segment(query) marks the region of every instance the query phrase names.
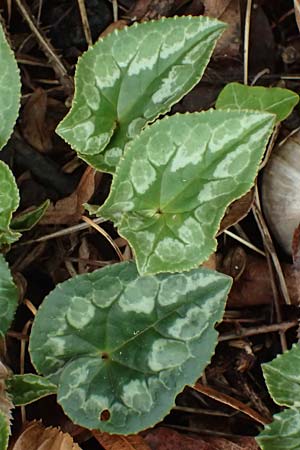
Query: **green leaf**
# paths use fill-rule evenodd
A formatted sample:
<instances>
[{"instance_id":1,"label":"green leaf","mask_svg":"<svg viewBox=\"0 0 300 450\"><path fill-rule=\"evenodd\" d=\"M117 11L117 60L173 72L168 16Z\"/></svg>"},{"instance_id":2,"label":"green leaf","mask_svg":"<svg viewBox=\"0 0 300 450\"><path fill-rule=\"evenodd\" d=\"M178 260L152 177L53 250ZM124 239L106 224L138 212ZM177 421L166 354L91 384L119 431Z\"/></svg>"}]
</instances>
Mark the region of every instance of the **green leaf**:
<instances>
[{"instance_id":1,"label":"green leaf","mask_svg":"<svg viewBox=\"0 0 300 450\"><path fill-rule=\"evenodd\" d=\"M7 165L0 160L0 246L4 244L10 244L14 242L20 238L20 234L10 229L10 224L13 212L18 208L19 202L19 194L15 179L12 173Z\"/></svg>"},{"instance_id":2,"label":"green leaf","mask_svg":"<svg viewBox=\"0 0 300 450\"><path fill-rule=\"evenodd\" d=\"M222 318L226 299L232 280L222 274L204 269L197 269L184 274L163 274L156 276L140 277L134 263L125 262L73 278L58 286L43 302L35 318L30 339L30 352L32 361L38 372L44 374L52 382L58 385L58 401L68 416L75 422L85 427L120 434L131 434L153 425L163 418L169 411L174 403L176 395L188 384L192 384L199 377L210 360L217 342L217 333L213 325Z\"/></svg>"},{"instance_id":3,"label":"green leaf","mask_svg":"<svg viewBox=\"0 0 300 450\"><path fill-rule=\"evenodd\" d=\"M263 365L263 373L270 393L275 402L280 405L289 406L290 408L274 416L274 420L271 424L267 425L257 438L259 444L263 450L271 450L276 449L285 450L293 449L298 450L300 447L300 351L300 345L294 344L292 349L278 356L272 361Z\"/></svg>"},{"instance_id":4,"label":"green leaf","mask_svg":"<svg viewBox=\"0 0 300 450\"><path fill-rule=\"evenodd\" d=\"M134 250L139 272L144 273L172 272L192 269L207 259L216 248L217 243L215 237L222 217L228 205L248 191L252 186L269 137L273 128L274 116L266 113L259 113L211 110L207 112L171 116L155 123L146 129L129 144L114 178L110 194L106 202L97 212L103 217L113 220L119 227L119 233L128 240Z\"/></svg>"},{"instance_id":5,"label":"green leaf","mask_svg":"<svg viewBox=\"0 0 300 450\"><path fill-rule=\"evenodd\" d=\"M277 121L282 121L288 117L299 101L299 96L295 93L287 89L279 88L272 88L248 86L234 82L226 85L219 95L216 104L216 109L249 110L255 110L269 112L277 115Z\"/></svg>"},{"instance_id":6,"label":"green leaf","mask_svg":"<svg viewBox=\"0 0 300 450\"><path fill-rule=\"evenodd\" d=\"M0 253L0 337L4 336L10 326L14 316L14 314L18 304L18 291L16 286L13 281L8 265L3 256Z\"/></svg>"},{"instance_id":7,"label":"green leaf","mask_svg":"<svg viewBox=\"0 0 300 450\"><path fill-rule=\"evenodd\" d=\"M80 157L99 170L113 172L123 152L125 144L141 131L145 125L166 112L199 81L209 60L217 39L225 28L225 24L214 19L190 16L164 19L136 24L121 31L117 30L97 43L83 55L77 66L75 80L75 95L71 111L57 128L57 132L78 152Z\"/></svg>"},{"instance_id":8,"label":"green leaf","mask_svg":"<svg viewBox=\"0 0 300 450\"><path fill-rule=\"evenodd\" d=\"M17 118L20 104L20 91L21 87L18 67L14 55L7 42L0 22L0 64L1 68L0 81L0 150L6 143L10 136Z\"/></svg>"},{"instance_id":9,"label":"green leaf","mask_svg":"<svg viewBox=\"0 0 300 450\"><path fill-rule=\"evenodd\" d=\"M18 216L13 218L11 222L11 228L19 232L23 231L27 231L33 228L41 219L44 215L48 208L50 204L50 200L46 200L40 205L29 211L22 212Z\"/></svg>"},{"instance_id":10,"label":"green leaf","mask_svg":"<svg viewBox=\"0 0 300 450\"><path fill-rule=\"evenodd\" d=\"M300 346L295 344L291 350L279 355L273 360L267 364L263 364L263 373L270 393L275 402L280 405L300 408ZM300 434L300 427L299 432Z\"/></svg>"},{"instance_id":11,"label":"green leaf","mask_svg":"<svg viewBox=\"0 0 300 450\"><path fill-rule=\"evenodd\" d=\"M0 450L6 450L8 445L9 435L9 424L5 415L5 414L0 411Z\"/></svg>"},{"instance_id":12,"label":"green leaf","mask_svg":"<svg viewBox=\"0 0 300 450\"><path fill-rule=\"evenodd\" d=\"M266 425L264 429L256 439L262 450L299 450L300 446L300 411L297 409L288 409L278 414L274 415L274 420L270 425Z\"/></svg>"},{"instance_id":13,"label":"green leaf","mask_svg":"<svg viewBox=\"0 0 300 450\"><path fill-rule=\"evenodd\" d=\"M11 397L13 402L15 406L19 406L28 404L36 401L41 398L52 394L56 394L57 390L57 386L49 381L47 378L32 374L27 374L23 375L14 375L6 380L6 388Z\"/></svg>"}]
</instances>

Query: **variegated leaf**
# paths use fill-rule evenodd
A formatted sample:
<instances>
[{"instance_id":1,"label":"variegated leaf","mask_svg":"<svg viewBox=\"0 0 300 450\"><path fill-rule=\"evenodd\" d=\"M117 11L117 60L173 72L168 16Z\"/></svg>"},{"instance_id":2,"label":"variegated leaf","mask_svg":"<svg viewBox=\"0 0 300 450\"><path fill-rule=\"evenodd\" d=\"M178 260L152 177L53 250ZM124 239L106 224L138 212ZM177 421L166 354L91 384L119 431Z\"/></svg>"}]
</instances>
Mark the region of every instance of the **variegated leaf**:
<instances>
[{"instance_id":1,"label":"variegated leaf","mask_svg":"<svg viewBox=\"0 0 300 450\"><path fill-rule=\"evenodd\" d=\"M30 352L32 361L37 370L58 386L58 401L68 416L76 423L85 427L117 434L132 434L155 424L167 414L173 405L177 394L188 384L192 384L199 377L210 360L217 342L217 333L214 326L222 317L231 281L230 277L205 269L197 269L181 274L140 277L133 262L112 265L94 272L78 276L58 286L44 301L35 318L30 339Z\"/></svg>"},{"instance_id":2,"label":"variegated leaf","mask_svg":"<svg viewBox=\"0 0 300 450\"><path fill-rule=\"evenodd\" d=\"M8 265L3 256L0 253L0 338L4 336L10 326L14 316L15 311L17 307L18 301L18 291L16 286L13 281Z\"/></svg>"},{"instance_id":3,"label":"variegated leaf","mask_svg":"<svg viewBox=\"0 0 300 450\"><path fill-rule=\"evenodd\" d=\"M23 375L14 375L8 378L6 382L6 388L10 395L12 399L15 406L26 405L46 396L57 393L57 386L45 378L34 374L25 374Z\"/></svg>"},{"instance_id":4,"label":"variegated leaf","mask_svg":"<svg viewBox=\"0 0 300 450\"><path fill-rule=\"evenodd\" d=\"M102 207L93 211L105 218L113 220L118 226L119 233L131 244L135 254L139 272L144 274L148 273L169 272L188 270L205 261L216 248L217 243L215 237L222 217L228 205L248 191L252 186L269 137L272 131L275 117L271 114L234 111L210 111L206 112L172 116L155 123L146 129L129 144L114 178L110 195Z\"/></svg>"},{"instance_id":5,"label":"variegated leaf","mask_svg":"<svg viewBox=\"0 0 300 450\"><path fill-rule=\"evenodd\" d=\"M134 25L121 31L117 30L98 42L95 46L87 51L79 61L75 77L76 87L72 109L56 130L78 153L80 157L99 170L113 172L123 152L125 144L138 134L145 125L166 112L199 81L209 60L217 39L226 25L214 19L192 16L163 19Z\"/></svg>"},{"instance_id":6,"label":"variegated leaf","mask_svg":"<svg viewBox=\"0 0 300 450\"><path fill-rule=\"evenodd\" d=\"M0 150L6 143L10 136L17 118L20 102L20 79L17 64L14 55L7 42L0 22L0 65L1 69L0 74ZM1 181L1 174L0 179Z\"/></svg>"}]
</instances>

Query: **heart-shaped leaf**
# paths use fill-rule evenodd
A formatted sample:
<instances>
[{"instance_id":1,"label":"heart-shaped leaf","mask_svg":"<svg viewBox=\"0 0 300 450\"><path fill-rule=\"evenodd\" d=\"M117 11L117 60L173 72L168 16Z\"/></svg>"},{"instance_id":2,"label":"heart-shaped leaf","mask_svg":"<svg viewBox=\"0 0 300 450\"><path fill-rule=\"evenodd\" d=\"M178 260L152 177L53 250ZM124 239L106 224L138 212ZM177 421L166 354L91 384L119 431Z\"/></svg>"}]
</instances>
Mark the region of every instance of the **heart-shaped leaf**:
<instances>
[{"instance_id":1,"label":"heart-shaped leaf","mask_svg":"<svg viewBox=\"0 0 300 450\"><path fill-rule=\"evenodd\" d=\"M8 265L2 255L0 253L0 338L4 336L10 326L14 316L15 311L17 307L18 301L18 291L13 281Z\"/></svg>"},{"instance_id":2,"label":"heart-shaped leaf","mask_svg":"<svg viewBox=\"0 0 300 450\"><path fill-rule=\"evenodd\" d=\"M44 377L39 376L34 374L26 374L24 375L14 375L6 380L6 388L12 399L15 406L25 405L33 402L43 397L53 394L57 393L57 386Z\"/></svg>"},{"instance_id":3,"label":"heart-shaped leaf","mask_svg":"<svg viewBox=\"0 0 300 450\"><path fill-rule=\"evenodd\" d=\"M20 79L17 64L14 55L7 42L0 22L0 65L1 69L0 80L0 150L6 143L10 136L17 118L20 102ZM0 181L1 179L1 173L0 175Z\"/></svg>"},{"instance_id":4,"label":"heart-shaped leaf","mask_svg":"<svg viewBox=\"0 0 300 450\"><path fill-rule=\"evenodd\" d=\"M271 424L267 425L257 438L259 444L263 450L272 450L276 449L285 450L296 449L300 448L300 350L300 346L295 344L291 350L279 355L272 361L262 366L264 375L268 389L274 401L280 405L292 407L274 416L274 420Z\"/></svg>"},{"instance_id":5,"label":"heart-shaped leaf","mask_svg":"<svg viewBox=\"0 0 300 450\"><path fill-rule=\"evenodd\" d=\"M269 88L257 86L248 86L234 82L226 85L219 95L216 104L216 109L249 110L253 110L264 111L276 114L277 118L277 121L281 121L288 117L299 101L299 96L294 92L287 89L273 87L275 88Z\"/></svg>"},{"instance_id":6,"label":"heart-shaped leaf","mask_svg":"<svg viewBox=\"0 0 300 450\"><path fill-rule=\"evenodd\" d=\"M155 123L146 129L129 144L113 181L110 195L105 203L96 213L115 222L119 227L119 233L128 240L134 250L139 273L173 272L191 269L207 259L216 248L216 234L222 217L228 205L248 191L253 184L263 154L274 123L274 116L266 113L258 113L231 111L210 111L206 112L172 116Z\"/></svg>"},{"instance_id":7,"label":"heart-shaped leaf","mask_svg":"<svg viewBox=\"0 0 300 450\"><path fill-rule=\"evenodd\" d=\"M6 417L4 413L1 412L1 409L0 411L0 450L6 450L8 445L9 433L9 424Z\"/></svg>"},{"instance_id":8,"label":"heart-shaped leaf","mask_svg":"<svg viewBox=\"0 0 300 450\"><path fill-rule=\"evenodd\" d=\"M82 426L118 434L131 434L153 425L166 415L174 403L176 395L188 384L194 383L209 362L217 341L217 333L214 328L215 323L221 319L231 282L230 277L205 269L196 269L184 274L164 275L140 277L134 263L124 262L91 273L78 276L58 286L44 301L35 318L30 339L30 352L33 363L37 370L58 386L58 401L71 419Z\"/></svg>"},{"instance_id":9,"label":"heart-shaped leaf","mask_svg":"<svg viewBox=\"0 0 300 450\"><path fill-rule=\"evenodd\" d=\"M300 447L300 413L299 409L293 409L288 409L278 414L274 415L274 421L270 424L266 425L264 429L256 439L262 450L298 450Z\"/></svg>"},{"instance_id":10,"label":"heart-shaped leaf","mask_svg":"<svg viewBox=\"0 0 300 450\"><path fill-rule=\"evenodd\" d=\"M12 173L7 165L0 160L0 246L4 244L10 244L14 242L19 239L20 233L14 231L10 229L10 224L13 212L18 208L19 202L19 194L15 179Z\"/></svg>"},{"instance_id":11,"label":"heart-shaped leaf","mask_svg":"<svg viewBox=\"0 0 300 450\"><path fill-rule=\"evenodd\" d=\"M300 408L300 345L294 345L291 350L279 355L272 361L262 366L265 379L270 393L275 402L280 405Z\"/></svg>"},{"instance_id":12,"label":"heart-shaped leaf","mask_svg":"<svg viewBox=\"0 0 300 450\"><path fill-rule=\"evenodd\" d=\"M217 39L226 25L214 19L190 16L165 19L137 24L122 30L117 30L101 40L84 54L77 66L75 81L75 95L72 109L58 127L57 132L78 152L80 157L99 170L113 172L123 152L125 144L141 131L145 124L152 121L161 114L165 113L199 81L209 60Z\"/></svg>"}]
</instances>

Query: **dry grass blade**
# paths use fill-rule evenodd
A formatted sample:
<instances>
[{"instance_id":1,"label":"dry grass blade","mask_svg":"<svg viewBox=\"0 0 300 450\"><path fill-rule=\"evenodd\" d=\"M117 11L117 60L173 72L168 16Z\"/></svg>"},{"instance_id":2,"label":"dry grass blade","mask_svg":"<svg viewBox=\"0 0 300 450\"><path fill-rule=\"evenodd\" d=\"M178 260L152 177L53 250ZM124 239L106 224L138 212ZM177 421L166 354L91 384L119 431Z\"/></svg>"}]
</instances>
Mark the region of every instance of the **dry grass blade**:
<instances>
[{"instance_id":1,"label":"dry grass blade","mask_svg":"<svg viewBox=\"0 0 300 450\"><path fill-rule=\"evenodd\" d=\"M12 449L13 450L74 450L81 450L78 444L74 443L73 439L68 433L64 433L57 428L46 428L40 423L35 421L30 423L19 437Z\"/></svg>"},{"instance_id":2,"label":"dry grass blade","mask_svg":"<svg viewBox=\"0 0 300 450\"><path fill-rule=\"evenodd\" d=\"M93 42L92 41L92 37L88 19L87 14L87 12L84 0L78 0L78 3L81 19L84 33L88 46L92 46Z\"/></svg>"},{"instance_id":3,"label":"dry grass blade","mask_svg":"<svg viewBox=\"0 0 300 450\"><path fill-rule=\"evenodd\" d=\"M56 52L52 45L39 28L36 19L32 15L28 6L25 0L16 0L16 3L19 9L21 14L29 27L36 38L45 54L49 59L52 64L54 70L59 78L61 83L64 87L68 93L73 92L73 82L69 76L66 68L56 53Z\"/></svg>"},{"instance_id":4,"label":"dry grass blade","mask_svg":"<svg viewBox=\"0 0 300 450\"><path fill-rule=\"evenodd\" d=\"M126 436L120 435L111 435L107 433L103 432L93 431L93 435L105 450L150 450L150 448L144 439L139 435L130 435Z\"/></svg>"}]
</instances>

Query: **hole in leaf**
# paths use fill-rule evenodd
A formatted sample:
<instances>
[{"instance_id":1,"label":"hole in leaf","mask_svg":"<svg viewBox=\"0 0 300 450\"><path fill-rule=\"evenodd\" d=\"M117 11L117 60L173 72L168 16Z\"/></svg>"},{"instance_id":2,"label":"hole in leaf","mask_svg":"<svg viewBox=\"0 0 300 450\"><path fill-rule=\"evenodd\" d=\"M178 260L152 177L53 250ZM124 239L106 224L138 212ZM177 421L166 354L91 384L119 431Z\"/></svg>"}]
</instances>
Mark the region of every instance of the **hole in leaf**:
<instances>
[{"instance_id":1,"label":"hole in leaf","mask_svg":"<svg viewBox=\"0 0 300 450\"><path fill-rule=\"evenodd\" d=\"M161 215L162 213L163 215L163 211L159 208L157 208L156 213L157 214Z\"/></svg>"},{"instance_id":2,"label":"hole in leaf","mask_svg":"<svg viewBox=\"0 0 300 450\"><path fill-rule=\"evenodd\" d=\"M111 415L109 410L107 409L103 410L100 414L100 421L105 422L109 420Z\"/></svg>"},{"instance_id":3,"label":"hole in leaf","mask_svg":"<svg viewBox=\"0 0 300 450\"><path fill-rule=\"evenodd\" d=\"M101 355L102 360L108 360L109 358L109 354L106 352L102 352Z\"/></svg>"}]
</instances>

